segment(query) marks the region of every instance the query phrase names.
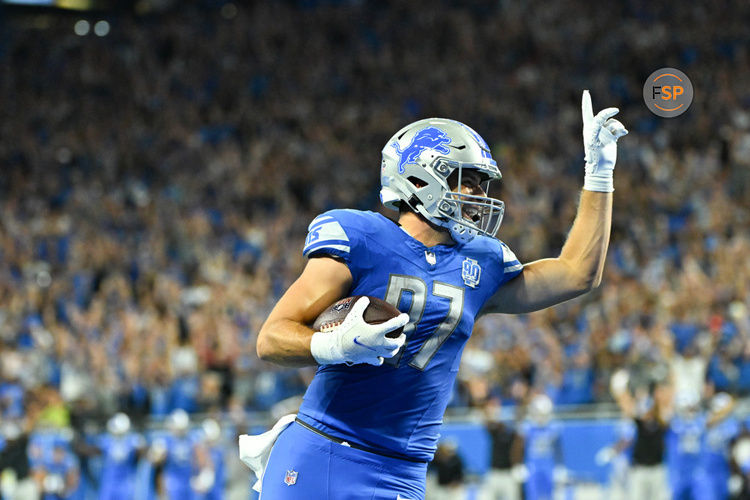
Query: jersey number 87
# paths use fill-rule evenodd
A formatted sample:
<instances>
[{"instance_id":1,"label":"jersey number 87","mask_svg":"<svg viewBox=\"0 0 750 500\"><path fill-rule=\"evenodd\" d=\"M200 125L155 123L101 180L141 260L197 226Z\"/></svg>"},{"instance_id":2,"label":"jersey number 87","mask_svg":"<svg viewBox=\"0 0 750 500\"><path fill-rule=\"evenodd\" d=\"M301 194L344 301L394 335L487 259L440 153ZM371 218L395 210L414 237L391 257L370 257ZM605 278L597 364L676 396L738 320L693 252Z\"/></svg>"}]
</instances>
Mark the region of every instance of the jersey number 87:
<instances>
[{"instance_id":1,"label":"jersey number 87","mask_svg":"<svg viewBox=\"0 0 750 500\"><path fill-rule=\"evenodd\" d=\"M442 345L455 330L459 323L463 314L464 294L464 288L438 281L433 281L432 294L438 297L446 298L450 300L448 313L432 334L424 342L408 364L410 366L423 371ZM428 286L422 279L408 275L390 274L385 301L398 307L405 293L409 293L411 297L408 313L410 321L404 328L404 333L407 337L406 342L399 353L392 358L386 359L385 363L398 367L404 351L409 341L409 337L415 332L424 312L427 300Z\"/></svg>"}]
</instances>

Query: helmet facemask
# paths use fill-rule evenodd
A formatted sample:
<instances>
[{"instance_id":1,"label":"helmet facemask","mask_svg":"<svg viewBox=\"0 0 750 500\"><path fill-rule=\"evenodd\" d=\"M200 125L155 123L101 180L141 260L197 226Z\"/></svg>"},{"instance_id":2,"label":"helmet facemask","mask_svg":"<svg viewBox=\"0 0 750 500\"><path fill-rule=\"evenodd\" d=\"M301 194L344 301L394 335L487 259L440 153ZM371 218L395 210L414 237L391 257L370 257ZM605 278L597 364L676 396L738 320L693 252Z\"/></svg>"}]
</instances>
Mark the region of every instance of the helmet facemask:
<instances>
[{"instance_id":1,"label":"helmet facemask","mask_svg":"<svg viewBox=\"0 0 750 500\"><path fill-rule=\"evenodd\" d=\"M453 224L458 224L474 234L485 235L494 238L501 224L504 213L504 202L500 200L490 197L490 191L499 181L501 177L498 170L490 171L482 167L458 165L451 172L446 180L447 190L437 207L439 214ZM479 183L473 181L468 184L477 184L473 194L464 192L465 179L470 176L469 172L479 175Z\"/></svg>"}]
</instances>

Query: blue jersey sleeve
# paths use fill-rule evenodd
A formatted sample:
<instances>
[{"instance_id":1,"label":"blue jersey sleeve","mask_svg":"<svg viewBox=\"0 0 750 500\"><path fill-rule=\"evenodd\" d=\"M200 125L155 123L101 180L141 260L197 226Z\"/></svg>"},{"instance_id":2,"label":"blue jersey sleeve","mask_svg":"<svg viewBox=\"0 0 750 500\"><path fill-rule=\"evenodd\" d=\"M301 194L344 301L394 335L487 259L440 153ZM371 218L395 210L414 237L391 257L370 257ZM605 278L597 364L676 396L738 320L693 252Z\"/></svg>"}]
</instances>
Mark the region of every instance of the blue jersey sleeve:
<instances>
[{"instance_id":1,"label":"blue jersey sleeve","mask_svg":"<svg viewBox=\"0 0 750 500\"><path fill-rule=\"evenodd\" d=\"M370 267L369 262L372 258L367 250L367 233L372 230L374 221L369 213L352 210L333 210L318 216L310 223L302 254L308 258L326 255L337 257L346 263L355 278L363 271Z\"/></svg>"},{"instance_id":2,"label":"blue jersey sleeve","mask_svg":"<svg viewBox=\"0 0 750 500\"><path fill-rule=\"evenodd\" d=\"M323 254L336 256L348 263L350 259L352 242L342 224L340 211L336 210L321 214L313 220L308 227L308 232L303 251L303 255L308 258Z\"/></svg>"}]
</instances>

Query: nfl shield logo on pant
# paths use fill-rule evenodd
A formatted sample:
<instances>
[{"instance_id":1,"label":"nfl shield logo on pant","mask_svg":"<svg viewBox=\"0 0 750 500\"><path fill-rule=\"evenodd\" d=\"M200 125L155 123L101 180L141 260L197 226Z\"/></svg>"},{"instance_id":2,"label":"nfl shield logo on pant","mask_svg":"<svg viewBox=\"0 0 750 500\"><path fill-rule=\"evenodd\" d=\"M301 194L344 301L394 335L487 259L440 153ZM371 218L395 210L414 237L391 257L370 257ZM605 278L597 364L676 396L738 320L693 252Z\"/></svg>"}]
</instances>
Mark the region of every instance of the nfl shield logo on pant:
<instances>
[{"instance_id":1,"label":"nfl shield logo on pant","mask_svg":"<svg viewBox=\"0 0 750 500\"><path fill-rule=\"evenodd\" d=\"M295 484L297 480L298 474L298 472L293 470L287 470L286 473L284 481L286 485L290 486Z\"/></svg>"}]
</instances>

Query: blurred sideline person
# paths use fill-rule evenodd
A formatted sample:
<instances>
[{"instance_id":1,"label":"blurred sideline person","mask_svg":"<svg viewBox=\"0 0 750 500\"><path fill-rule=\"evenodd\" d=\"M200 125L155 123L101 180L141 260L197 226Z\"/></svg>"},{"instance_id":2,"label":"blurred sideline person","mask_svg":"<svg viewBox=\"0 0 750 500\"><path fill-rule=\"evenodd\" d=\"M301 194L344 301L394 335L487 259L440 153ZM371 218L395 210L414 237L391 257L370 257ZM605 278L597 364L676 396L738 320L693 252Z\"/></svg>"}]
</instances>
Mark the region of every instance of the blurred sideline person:
<instances>
[{"instance_id":1,"label":"blurred sideline person","mask_svg":"<svg viewBox=\"0 0 750 500\"><path fill-rule=\"evenodd\" d=\"M728 488L730 477L730 471L729 454L732 442L739 433L740 429L739 421L731 415L734 408L734 399L729 394L721 392L712 397L709 407L706 433L702 441L698 492L698 497L702 500L722 500L728 498L729 494Z\"/></svg>"},{"instance_id":2,"label":"blurred sideline person","mask_svg":"<svg viewBox=\"0 0 750 500\"><path fill-rule=\"evenodd\" d=\"M449 500L464 499L466 495L464 484L464 464L458 452L458 446L456 442L451 440L446 440L439 443L434 459L430 464L430 469L435 473L430 475L434 475L434 481L430 483L430 487L427 491L426 496L426 500Z\"/></svg>"},{"instance_id":3,"label":"blurred sideline person","mask_svg":"<svg viewBox=\"0 0 750 500\"><path fill-rule=\"evenodd\" d=\"M33 500L39 498L39 489L31 474L31 468L28 454L29 440L29 434L32 428L32 422L31 417L17 419L4 419L0 424L0 440L4 441L0 446L0 497L4 500Z\"/></svg>"},{"instance_id":4,"label":"blurred sideline person","mask_svg":"<svg viewBox=\"0 0 750 500\"><path fill-rule=\"evenodd\" d=\"M309 260L303 272L277 303L258 334L257 353L264 360L291 366L319 365L296 417L279 422L269 434L241 440L241 454L261 480L262 494L274 500L305 498L348 498L355 495L391 500L397 496L414 500L424 498L427 463L434 457L442 418L450 397L462 351L479 311L487 304L486 312L523 313L543 309L591 291L601 280L610 233L616 141L628 131L613 117L619 110L610 107L594 116L588 90L582 96L583 138L586 164L583 189L575 221L559 256L522 265L506 245L496 238L505 204L487 195L489 184L502 176L486 142L472 128L450 119L430 118L407 125L388 141L381 154L381 202L399 213L397 224L377 213L338 209L322 214L311 222L303 253ZM357 301L343 323L329 332L314 332L309 326L330 304L351 295L382 297L405 313L380 325L371 325L362 320L367 298ZM403 326L405 331L395 339L386 334Z\"/></svg>"},{"instance_id":5,"label":"blurred sideline person","mask_svg":"<svg viewBox=\"0 0 750 500\"><path fill-rule=\"evenodd\" d=\"M523 450L523 464L526 470L520 475L525 478L524 491L526 500L552 500L555 490L555 484L565 481L567 475L563 463L563 457L560 437L561 427L559 423L552 421L553 405L552 400L545 394L534 395L528 405L528 419L521 425L519 433L521 437L518 441L519 445Z\"/></svg>"},{"instance_id":6,"label":"blurred sideline person","mask_svg":"<svg viewBox=\"0 0 750 500\"><path fill-rule=\"evenodd\" d=\"M623 369L613 374L610 383L610 391L624 415L633 420L636 430L634 439L632 465L630 476L631 498L665 500L671 496L667 479L667 472L664 464L665 456L666 436L669 426L671 408L668 400L669 395L664 388L656 387L653 392L653 396L649 394L642 394L637 401L630 392L628 386L629 376Z\"/></svg>"},{"instance_id":7,"label":"blurred sideline person","mask_svg":"<svg viewBox=\"0 0 750 500\"><path fill-rule=\"evenodd\" d=\"M74 447L76 454L80 457L87 457L101 454L102 462L99 483L99 500L116 500L133 498L135 493L135 480L138 461L145 449L145 440L138 434L130 432L131 428L130 419L126 413L118 412L109 419L106 424L107 434L98 437L92 444L78 443Z\"/></svg>"},{"instance_id":8,"label":"blurred sideline person","mask_svg":"<svg viewBox=\"0 0 750 500\"><path fill-rule=\"evenodd\" d=\"M725 395L718 395L708 412L702 411L699 396L695 390L675 395L675 411L670 421L670 431L668 435L669 477L673 499L709 500L715 498L726 498L726 483L728 479L728 471L723 470L720 463L721 457L716 457L716 446L727 446L733 435L723 436L724 432L732 433L731 427L721 426L730 414L733 407L731 397L727 400ZM706 448L710 436L712 441L713 452L709 452ZM724 483L723 490L717 483Z\"/></svg>"},{"instance_id":9,"label":"blurred sideline person","mask_svg":"<svg viewBox=\"0 0 750 500\"><path fill-rule=\"evenodd\" d=\"M491 458L490 469L486 475L481 490L479 500L520 500L520 484L512 472L514 465L520 463L521 457L513 456L514 442L520 438L513 427L500 419L500 405L498 400L491 400L485 405L484 412L485 422L491 445Z\"/></svg>"},{"instance_id":10,"label":"blurred sideline person","mask_svg":"<svg viewBox=\"0 0 750 500\"><path fill-rule=\"evenodd\" d=\"M595 457L595 463L600 466L605 466L610 465L610 471L608 488L607 492L609 500L629 500L630 496L630 457L629 452L632 448L633 443L636 431L634 423L628 419L624 419L616 424L616 433L618 440L613 445L605 447L599 450Z\"/></svg>"},{"instance_id":11,"label":"blurred sideline person","mask_svg":"<svg viewBox=\"0 0 750 500\"><path fill-rule=\"evenodd\" d=\"M196 460L199 473L190 480L194 493L194 500L222 500L224 496L224 491L226 484L223 443L221 443L221 428L218 422L212 418L208 418L201 423L202 440L196 445Z\"/></svg>"},{"instance_id":12,"label":"blurred sideline person","mask_svg":"<svg viewBox=\"0 0 750 500\"><path fill-rule=\"evenodd\" d=\"M667 439L669 463L668 463L670 487L674 500L700 500L698 488L700 477L701 442L707 427L706 419L700 410L700 399L696 392L692 391L676 395L674 405L675 411L670 421L670 426Z\"/></svg>"},{"instance_id":13,"label":"blurred sideline person","mask_svg":"<svg viewBox=\"0 0 750 500\"><path fill-rule=\"evenodd\" d=\"M149 459L157 466L162 465L160 476L157 480L157 490L162 492L168 500L189 500L193 498L193 493L191 485L191 480L195 463L195 439L188 434L190 422L188 414L183 409L178 409L169 414L166 422L169 433L165 436L155 440L149 451Z\"/></svg>"},{"instance_id":14,"label":"blurred sideline person","mask_svg":"<svg viewBox=\"0 0 750 500\"><path fill-rule=\"evenodd\" d=\"M75 492L79 483L79 468L77 458L68 450L68 441L61 437L54 437L52 449L43 453L39 460L35 461L33 474L42 493L41 500L68 500Z\"/></svg>"},{"instance_id":15,"label":"blurred sideline person","mask_svg":"<svg viewBox=\"0 0 750 500\"><path fill-rule=\"evenodd\" d=\"M133 498L135 491L135 480L138 460L145 448L145 441L140 435L130 432L131 426L129 417L124 413L117 413L107 421L107 434L100 439L98 444L103 457L100 486L100 500L116 500Z\"/></svg>"}]
</instances>

